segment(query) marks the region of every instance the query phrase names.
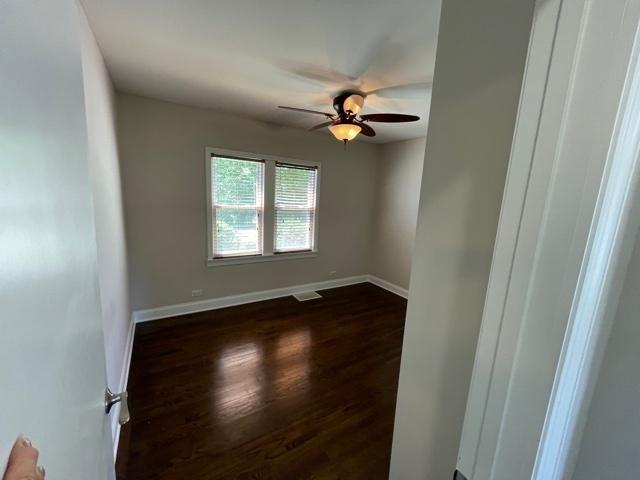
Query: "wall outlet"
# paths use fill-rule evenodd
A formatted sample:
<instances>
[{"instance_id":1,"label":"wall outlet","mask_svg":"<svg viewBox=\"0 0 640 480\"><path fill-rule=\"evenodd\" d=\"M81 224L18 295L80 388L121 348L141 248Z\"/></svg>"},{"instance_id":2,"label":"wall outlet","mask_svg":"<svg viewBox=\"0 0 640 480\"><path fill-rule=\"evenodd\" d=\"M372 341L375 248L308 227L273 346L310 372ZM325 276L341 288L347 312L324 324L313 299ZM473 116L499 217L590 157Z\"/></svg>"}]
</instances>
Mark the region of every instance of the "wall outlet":
<instances>
[{"instance_id":1,"label":"wall outlet","mask_svg":"<svg viewBox=\"0 0 640 480\"><path fill-rule=\"evenodd\" d=\"M191 291L191 296L193 297L197 297L202 296L203 292L202 289L195 289Z\"/></svg>"},{"instance_id":2,"label":"wall outlet","mask_svg":"<svg viewBox=\"0 0 640 480\"><path fill-rule=\"evenodd\" d=\"M335 277L337 273L337 271L336 270L332 270L329 272L329 276L331 277Z\"/></svg>"}]
</instances>

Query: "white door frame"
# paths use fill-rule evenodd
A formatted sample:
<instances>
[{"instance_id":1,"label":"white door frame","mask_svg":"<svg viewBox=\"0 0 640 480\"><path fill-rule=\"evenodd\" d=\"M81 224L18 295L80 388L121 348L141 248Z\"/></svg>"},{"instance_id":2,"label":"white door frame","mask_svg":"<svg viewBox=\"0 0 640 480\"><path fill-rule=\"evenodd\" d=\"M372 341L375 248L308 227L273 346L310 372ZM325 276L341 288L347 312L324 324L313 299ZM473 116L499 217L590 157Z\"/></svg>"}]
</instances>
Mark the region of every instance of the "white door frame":
<instances>
[{"instance_id":1,"label":"white door frame","mask_svg":"<svg viewBox=\"0 0 640 480\"><path fill-rule=\"evenodd\" d=\"M572 453L579 442L579 433L589 399L590 381L597 369L602 342L607 333L607 320L615 306L620 279L633 242L628 233L637 227L630 223L633 190L638 180L635 154L640 143L637 132L640 113L640 80L635 80L637 60L636 32L640 9L640 0L539 0L537 4L505 192L461 442L457 469L470 480L528 478L543 479L570 478Z\"/></svg>"},{"instance_id":2,"label":"white door frame","mask_svg":"<svg viewBox=\"0 0 640 480\"><path fill-rule=\"evenodd\" d=\"M627 77L614 133L585 258L568 326L534 471L534 478L538 480L559 480L572 478L589 405L617 308L619 297L640 223L639 187L640 183L640 41L636 33Z\"/></svg>"}]
</instances>

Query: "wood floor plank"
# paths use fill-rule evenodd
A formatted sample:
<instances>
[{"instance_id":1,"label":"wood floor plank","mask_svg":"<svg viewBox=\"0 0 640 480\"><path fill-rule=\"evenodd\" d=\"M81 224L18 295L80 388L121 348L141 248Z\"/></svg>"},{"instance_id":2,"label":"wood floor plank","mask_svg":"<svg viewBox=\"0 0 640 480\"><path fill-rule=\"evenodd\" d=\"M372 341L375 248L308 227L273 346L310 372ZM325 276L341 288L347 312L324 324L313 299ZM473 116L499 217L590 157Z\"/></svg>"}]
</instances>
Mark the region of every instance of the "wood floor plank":
<instances>
[{"instance_id":1,"label":"wood floor plank","mask_svg":"<svg viewBox=\"0 0 640 480\"><path fill-rule=\"evenodd\" d=\"M116 472L119 480L248 479L256 480L329 479L385 479L388 474L406 305L404 299L367 283L323 291L321 299L300 302L290 297L150 322L137 326L129 384L131 422L122 429Z\"/></svg>"}]
</instances>

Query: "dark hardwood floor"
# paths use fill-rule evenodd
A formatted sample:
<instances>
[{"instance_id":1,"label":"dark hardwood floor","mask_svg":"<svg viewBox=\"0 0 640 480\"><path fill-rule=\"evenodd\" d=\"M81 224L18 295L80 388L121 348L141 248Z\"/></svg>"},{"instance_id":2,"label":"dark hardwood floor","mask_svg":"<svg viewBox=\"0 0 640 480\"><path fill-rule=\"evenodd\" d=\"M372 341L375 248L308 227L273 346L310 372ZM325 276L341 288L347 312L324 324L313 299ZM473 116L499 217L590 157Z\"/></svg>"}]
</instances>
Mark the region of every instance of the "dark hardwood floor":
<instances>
[{"instance_id":1,"label":"dark hardwood floor","mask_svg":"<svg viewBox=\"0 0 640 480\"><path fill-rule=\"evenodd\" d=\"M388 476L406 300L370 284L360 284L320 292L324 298L305 302L290 297L141 324L137 328L129 385L132 421L123 428L117 466L119 480L284 479L384 479Z\"/></svg>"}]
</instances>

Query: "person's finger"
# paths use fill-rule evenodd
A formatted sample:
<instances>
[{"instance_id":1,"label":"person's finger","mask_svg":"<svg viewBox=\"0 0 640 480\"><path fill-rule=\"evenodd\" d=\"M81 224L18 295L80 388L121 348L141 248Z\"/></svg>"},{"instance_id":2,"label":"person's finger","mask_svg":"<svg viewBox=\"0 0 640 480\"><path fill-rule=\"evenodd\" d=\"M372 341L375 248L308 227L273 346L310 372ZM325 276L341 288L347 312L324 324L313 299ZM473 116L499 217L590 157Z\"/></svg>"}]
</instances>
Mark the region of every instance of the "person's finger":
<instances>
[{"instance_id":1,"label":"person's finger","mask_svg":"<svg viewBox=\"0 0 640 480\"><path fill-rule=\"evenodd\" d=\"M11 452L4 480L9 480L38 479L38 473L36 468L38 456L38 451L33 447L28 439L20 438L15 443Z\"/></svg>"},{"instance_id":2,"label":"person's finger","mask_svg":"<svg viewBox=\"0 0 640 480\"><path fill-rule=\"evenodd\" d=\"M44 467L40 466L37 466L36 469L36 479L39 480L44 480L45 478L45 471Z\"/></svg>"}]
</instances>

